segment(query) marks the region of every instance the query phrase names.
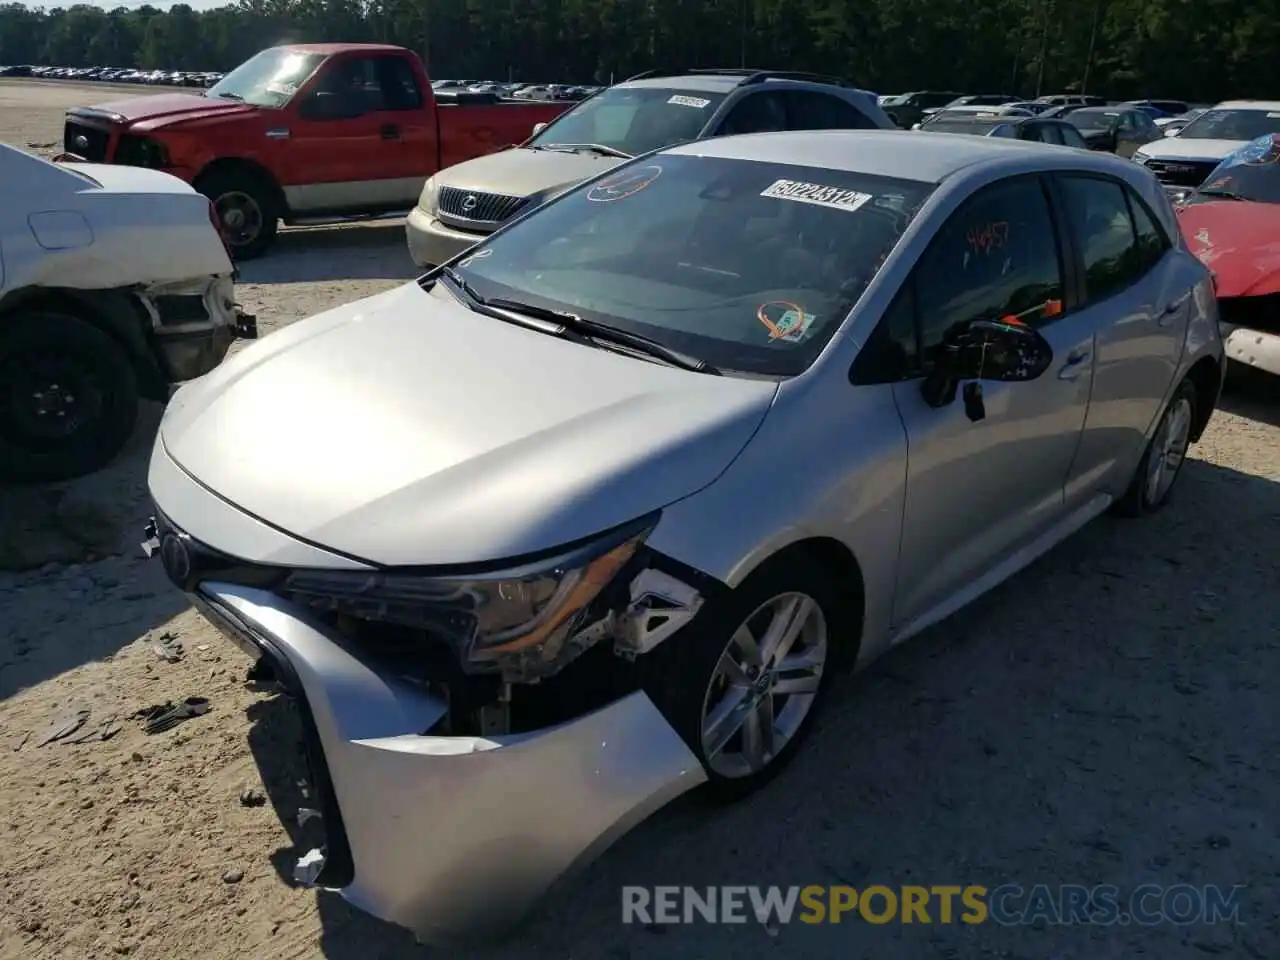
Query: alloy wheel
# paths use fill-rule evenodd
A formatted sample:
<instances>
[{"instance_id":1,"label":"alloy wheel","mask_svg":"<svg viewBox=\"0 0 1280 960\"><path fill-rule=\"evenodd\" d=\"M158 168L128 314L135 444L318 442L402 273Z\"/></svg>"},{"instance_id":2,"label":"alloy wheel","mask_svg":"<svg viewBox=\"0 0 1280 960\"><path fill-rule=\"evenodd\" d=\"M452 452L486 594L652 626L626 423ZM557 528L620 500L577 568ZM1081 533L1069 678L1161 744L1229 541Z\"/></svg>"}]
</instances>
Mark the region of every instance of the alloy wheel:
<instances>
[{"instance_id":1,"label":"alloy wheel","mask_svg":"<svg viewBox=\"0 0 1280 960\"><path fill-rule=\"evenodd\" d=\"M706 762L715 773L727 778L739 779L758 773L777 757L802 724L815 702L830 648L827 623L819 604L805 593L793 592L777 596L762 604L736 628L722 652L704 696L701 726L701 743Z\"/></svg>"},{"instance_id":2,"label":"alloy wheel","mask_svg":"<svg viewBox=\"0 0 1280 960\"><path fill-rule=\"evenodd\" d=\"M1180 469L1189 445L1193 412L1190 401L1184 396L1178 396L1165 413L1153 442L1147 469L1145 494L1149 505L1158 505L1167 495Z\"/></svg>"}]
</instances>

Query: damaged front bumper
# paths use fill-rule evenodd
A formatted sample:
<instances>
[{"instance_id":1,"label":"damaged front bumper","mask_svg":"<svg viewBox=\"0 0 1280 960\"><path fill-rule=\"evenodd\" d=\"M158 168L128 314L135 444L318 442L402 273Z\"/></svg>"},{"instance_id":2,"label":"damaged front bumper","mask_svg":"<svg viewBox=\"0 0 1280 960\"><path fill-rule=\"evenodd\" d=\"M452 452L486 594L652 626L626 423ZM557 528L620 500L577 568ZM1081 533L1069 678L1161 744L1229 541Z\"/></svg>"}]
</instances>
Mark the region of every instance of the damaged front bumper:
<instances>
[{"instance_id":1,"label":"damaged front bumper","mask_svg":"<svg viewBox=\"0 0 1280 960\"><path fill-rule=\"evenodd\" d=\"M361 655L351 643L273 592L214 580L201 583L192 601L226 635L254 659L263 659L301 709L309 763L326 833L326 846L300 859L296 879L339 891L351 903L380 918L409 928L425 941L499 935L523 918L554 882L575 872L652 812L706 779L701 764L641 690L562 724L530 732L486 737L435 734L450 709L444 700Z\"/></svg>"},{"instance_id":2,"label":"damaged front bumper","mask_svg":"<svg viewBox=\"0 0 1280 960\"><path fill-rule=\"evenodd\" d=\"M236 339L256 339L258 335L256 317L246 313L234 299L234 282L230 274L177 283L150 285L138 291L138 296L151 321L152 342L162 376L171 384L179 384L206 374L218 366Z\"/></svg>"}]
</instances>

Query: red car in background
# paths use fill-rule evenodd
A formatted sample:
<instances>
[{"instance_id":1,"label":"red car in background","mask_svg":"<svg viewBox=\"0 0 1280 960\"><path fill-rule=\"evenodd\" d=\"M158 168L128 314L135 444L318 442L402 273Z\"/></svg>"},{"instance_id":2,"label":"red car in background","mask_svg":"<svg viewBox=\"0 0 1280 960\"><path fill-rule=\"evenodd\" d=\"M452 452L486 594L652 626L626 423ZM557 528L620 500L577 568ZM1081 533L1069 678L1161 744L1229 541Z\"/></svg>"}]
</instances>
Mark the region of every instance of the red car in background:
<instances>
[{"instance_id":1,"label":"red car in background","mask_svg":"<svg viewBox=\"0 0 1280 960\"><path fill-rule=\"evenodd\" d=\"M1225 159L1200 186L1183 197L1176 208L1180 227L1193 253L1214 272L1227 358L1280 376L1280 135L1268 133Z\"/></svg>"},{"instance_id":2,"label":"red car in background","mask_svg":"<svg viewBox=\"0 0 1280 960\"><path fill-rule=\"evenodd\" d=\"M192 184L212 201L232 256L245 260L263 253L274 239L279 222L387 214L413 208L428 177L446 167L526 141L536 125L557 118L572 103L503 100L491 94L435 94L419 57L405 48L375 44L328 43L283 45L263 50L202 93L175 92L132 98L67 111L63 158L148 167L168 172Z\"/></svg>"}]
</instances>

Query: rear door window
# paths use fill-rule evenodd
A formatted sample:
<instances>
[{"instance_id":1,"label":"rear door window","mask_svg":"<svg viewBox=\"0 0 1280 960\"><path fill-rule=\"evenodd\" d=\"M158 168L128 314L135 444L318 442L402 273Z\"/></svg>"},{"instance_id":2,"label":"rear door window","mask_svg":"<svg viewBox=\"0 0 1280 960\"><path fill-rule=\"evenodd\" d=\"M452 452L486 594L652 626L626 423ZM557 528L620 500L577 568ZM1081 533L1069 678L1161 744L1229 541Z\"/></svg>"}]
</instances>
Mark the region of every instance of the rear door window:
<instances>
[{"instance_id":1,"label":"rear door window","mask_svg":"<svg viewBox=\"0 0 1280 960\"><path fill-rule=\"evenodd\" d=\"M1104 300L1136 282L1150 269L1139 250L1135 228L1124 186L1118 182L1100 177L1072 175L1060 175L1066 209L1081 255L1085 272L1086 300L1090 303Z\"/></svg>"},{"instance_id":2,"label":"rear door window","mask_svg":"<svg viewBox=\"0 0 1280 960\"><path fill-rule=\"evenodd\" d=\"M728 115L721 124L720 135L729 135L761 132L782 131L788 129L788 119L786 105L779 91L767 91L749 94L732 107Z\"/></svg>"},{"instance_id":3,"label":"rear door window","mask_svg":"<svg viewBox=\"0 0 1280 960\"><path fill-rule=\"evenodd\" d=\"M800 130L835 129L866 129L874 126L857 108L845 100L829 94L812 91L786 91L782 93L787 110L789 129Z\"/></svg>"}]
</instances>

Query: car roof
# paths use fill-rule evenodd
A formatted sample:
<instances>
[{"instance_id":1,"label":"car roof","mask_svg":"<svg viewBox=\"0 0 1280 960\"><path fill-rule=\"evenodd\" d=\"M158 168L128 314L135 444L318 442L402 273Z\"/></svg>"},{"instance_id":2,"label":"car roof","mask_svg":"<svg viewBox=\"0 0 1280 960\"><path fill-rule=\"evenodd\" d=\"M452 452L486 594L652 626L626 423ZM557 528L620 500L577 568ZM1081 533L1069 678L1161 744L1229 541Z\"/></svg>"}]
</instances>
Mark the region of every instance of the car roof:
<instances>
[{"instance_id":1,"label":"car roof","mask_svg":"<svg viewBox=\"0 0 1280 960\"><path fill-rule=\"evenodd\" d=\"M701 91L726 94L743 85L752 73L740 72L676 74L653 76L623 81L613 85L619 88L636 88L677 89L691 91ZM791 85L801 87L817 85L835 86L835 78L809 77L787 74L784 70L775 75L763 70L758 72L759 79L751 85ZM840 88L853 92L875 96L872 92L854 86L846 85Z\"/></svg>"},{"instance_id":2,"label":"car roof","mask_svg":"<svg viewBox=\"0 0 1280 960\"><path fill-rule=\"evenodd\" d=\"M1210 109L1245 109L1276 111L1280 111L1280 101L1256 100L1230 100L1218 103Z\"/></svg>"},{"instance_id":3,"label":"car roof","mask_svg":"<svg viewBox=\"0 0 1280 960\"><path fill-rule=\"evenodd\" d=\"M819 130L758 133L714 138L673 146L662 153L765 162L877 175L937 184L963 169L979 164L1008 162L1011 167L1020 165L1030 155L1060 159L1059 150L1036 142L998 138L977 137L967 134L931 133L923 137L920 132L900 130ZM1111 155L1087 158L1101 171L1114 170ZM1063 150L1062 155L1072 155L1075 168L1086 161L1075 152Z\"/></svg>"},{"instance_id":4,"label":"car roof","mask_svg":"<svg viewBox=\"0 0 1280 960\"><path fill-rule=\"evenodd\" d=\"M402 54L406 52L405 48L391 44L329 42L327 43L289 43L279 45L306 53L330 55L345 52L378 52L385 53L392 52Z\"/></svg>"}]
</instances>

